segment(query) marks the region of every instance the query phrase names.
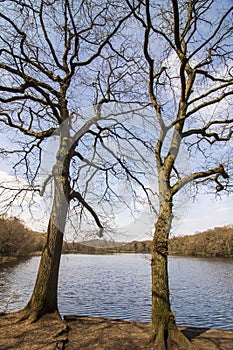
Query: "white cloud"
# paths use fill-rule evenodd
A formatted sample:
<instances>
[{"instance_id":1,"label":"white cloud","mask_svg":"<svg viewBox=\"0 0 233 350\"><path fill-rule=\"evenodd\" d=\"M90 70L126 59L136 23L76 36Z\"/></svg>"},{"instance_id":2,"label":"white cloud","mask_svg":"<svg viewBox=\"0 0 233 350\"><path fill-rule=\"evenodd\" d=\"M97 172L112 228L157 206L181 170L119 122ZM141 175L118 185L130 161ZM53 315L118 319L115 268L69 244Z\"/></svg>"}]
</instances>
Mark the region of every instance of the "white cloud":
<instances>
[{"instance_id":1,"label":"white cloud","mask_svg":"<svg viewBox=\"0 0 233 350\"><path fill-rule=\"evenodd\" d=\"M232 215L233 209L233 195L216 200L210 195L201 195L196 202L191 205L186 215L181 222L179 226L175 227L174 234L175 235L193 234L211 228L233 224L233 219Z\"/></svg>"},{"instance_id":2,"label":"white cloud","mask_svg":"<svg viewBox=\"0 0 233 350\"><path fill-rule=\"evenodd\" d=\"M0 205L0 211L2 214L5 213L10 216L14 216L18 217L25 222L26 225L37 230L44 230L46 226L48 219L48 209L46 206L46 202L39 196L38 192L34 192L32 188L27 191L28 185L24 179L10 175L6 172L0 170L0 194L1 198Z\"/></svg>"},{"instance_id":3,"label":"white cloud","mask_svg":"<svg viewBox=\"0 0 233 350\"><path fill-rule=\"evenodd\" d=\"M213 195L199 195L197 199L194 203L189 202L181 213L178 219L174 221L172 235L189 234L193 234L213 227L233 224L233 219L232 215L233 209L233 193L231 195L215 200ZM24 193L16 199L16 200L9 211L9 215L19 216L29 226L36 230L45 230L47 225L50 206L48 202L44 201L38 194L34 196L32 203L32 193L25 194ZM149 215L147 210L144 210L141 215L137 215L136 220L130 219L128 216L123 218L120 224L121 231L124 231L126 240L143 239L147 239L151 238L156 217L150 214ZM19 189L25 187L25 181L21 179L18 179L0 170L0 183L14 186L15 189ZM1 198L0 208L2 213L3 211L4 199L12 199L7 191ZM118 240L118 234L114 239ZM15 191L11 192L12 197ZM29 209L29 205L33 205L33 206Z\"/></svg>"}]
</instances>

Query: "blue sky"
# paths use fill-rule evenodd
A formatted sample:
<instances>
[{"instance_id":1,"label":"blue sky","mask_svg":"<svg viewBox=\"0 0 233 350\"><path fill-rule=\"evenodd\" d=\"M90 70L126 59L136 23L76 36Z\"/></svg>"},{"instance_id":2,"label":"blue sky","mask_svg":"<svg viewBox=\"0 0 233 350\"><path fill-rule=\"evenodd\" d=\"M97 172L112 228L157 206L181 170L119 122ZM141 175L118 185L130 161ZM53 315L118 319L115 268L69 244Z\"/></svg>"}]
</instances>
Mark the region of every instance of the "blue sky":
<instances>
[{"instance_id":1,"label":"blue sky","mask_svg":"<svg viewBox=\"0 0 233 350\"><path fill-rule=\"evenodd\" d=\"M194 202L193 202L186 199L185 205L182 205L182 209L178 210L178 218L173 220L173 227L171 235L178 235L193 234L211 228L227 225L233 225L233 194L216 198L214 194L198 194ZM142 212L135 222L130 218L126 218L127 214L124 210L118 215L120 228L128 233L125 240L143 239L147 239L151 237L151 235L143 235L147 231L153 232L154 220L154 216L148 216L146 211ZM31 220L29 213L25 209L21 215L25 223L36 230L45 230L46 228L47 221L45 213L49 214L49 209L44 207L43 205L38 205L35 209L33 213L38 220L35 221ZM16 212L14 208L10 214L15 215ZM0 178L4 174L2 170L0 173ZM1 163L1 171L3 167L4 163ZM116 241L118 236L113 236ZM72 234L68 237L72 238Z\"/></svg>"},{"instance_id":2,"label":"blue sky","mask_svg":"<svg viewBox=\"0 0 233 350\"><path fill-rule=\"evenodd\" d=\"M183 203L182 207L178 212L178 219L175 219L173 223L173 229L172 234L176 235L191 234L202 231L206 229L218 226L229 225L233 224L233 194L216 198L214 194L207 195L205 194L199 193L194 202L186 196L183 199ZM121 222L121 226L130 229L132 232L132 238L144 238L144 234L146 227L145 221L150 221L151 229L152 231L153 223L153 217L148 218L144 211L135 223L130 219L126 220L128 213L123 210L118 216L118 217ZM0 170L6 174L12 174L12 169L6 159L2 158L0 165ZM32 222L25 209L22 216L27 225L31 226ZM37 215L41 222L44 214L39 205L34 214L36 217ZM6 145L8 141L4 132L1 136L0 145ZM233 0L225 0L227 4L233 4ZM36 229L38 229L38 222L32 226ZM46 224L46 218L43 224L45 230ZM14 209L11 213L14 214ZM126 224L123 224L125 220Z\"/></svg>"},{"instance_id":3,"label":"blue sky","mask_svg":"<svg viewBox=\"0 0 233 350\"><path fill-rule=\"evenodd\" d=\"M186 192L181 192L178 196L178 202L182 204L177 211L177 218L174 219L173 224L172 235L178 235L193 234L211 228L218 226L233 225L233 193L228 196L222 192L220 196L216 197L215 193L209 194L198 193L194 201L190 198L188 188ZM127 240L142 239L148 239L148 235L145 236L146 231L152 233L155 221L154 215L148 215L148 211L139 205L135 223L134 219L129 217L129 212L126 208L122 208L117 215L117 219L121 230L128 233ZM29 214L26 209L28 204L25 204L22 216L26 224L37 230L45 230L48 219L51 201L38 204L33 212L36 219L35 224L31 219ZM12 164L10 158L2 158L0 165L0 178L12 174ZM14 138L10 131L8 135L10 139L6 137L5 133L1 135L0 144L0 148L4 146L9 149L11 142ZM191 161L187 160L188 154L182 152L182 161L184 166L191 171ZM52 149L55 157L56 151L53 142L49 144L48 149ZM47 152L46 160L51 164L51 158ZM10 214L15 215L16 211L13 209ZM149 178L149 185L152 185L152 183ZM117 241L117 235L113 238ZM151 161L154 162L154 155ZM117 186L116 190L120 190ZM130 203L132 207L134 203Z\"/></svg>"},{"instance_id":4,"label":"blue sky","mask_svg":"<svg viewBox=\"0 0 233 350\"><path fill-rule=\"evenodd\" d=\"M178 223L174 225L174 235L185 234L192 234L211 228L227 225L233 225L233 193L228 196L224 196L221 198L217 198L213 195L200 194L196 198L195 203L188 203L187 210L185 214Z\"/></svg>"}]
</instances>

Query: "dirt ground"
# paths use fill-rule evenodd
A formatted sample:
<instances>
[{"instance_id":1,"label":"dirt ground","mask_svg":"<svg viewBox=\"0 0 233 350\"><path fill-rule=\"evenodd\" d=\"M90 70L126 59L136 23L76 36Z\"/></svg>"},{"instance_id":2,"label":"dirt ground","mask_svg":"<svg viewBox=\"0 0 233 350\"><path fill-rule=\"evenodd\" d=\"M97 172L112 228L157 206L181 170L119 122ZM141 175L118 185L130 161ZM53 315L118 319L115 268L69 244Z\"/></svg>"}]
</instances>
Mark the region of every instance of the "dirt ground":
<instances>
[{"instance_id":1,"label":"dirt ground","mask_svg":"<svg viewBox=\"0 0 233 350\"><path fill-rule=\"evenodd\" d=\"M79 350L83 349L88 350L148 350L153 348L148 343L148 338L150 326L148 323L126 321L111 319L107 319L84 316L67 316L64 323L57 320L42 319L38 322L31 324L27 324L24 322L16 323L15 315L9 314L0 316L0 350L10 350L14 349L25 350L38 350L42 349L49 350ZM182 331L192 342L195 345L197 350L233 350L233 330L225 331L220 330L180 327Z\"/></svg>"}]
</instances>

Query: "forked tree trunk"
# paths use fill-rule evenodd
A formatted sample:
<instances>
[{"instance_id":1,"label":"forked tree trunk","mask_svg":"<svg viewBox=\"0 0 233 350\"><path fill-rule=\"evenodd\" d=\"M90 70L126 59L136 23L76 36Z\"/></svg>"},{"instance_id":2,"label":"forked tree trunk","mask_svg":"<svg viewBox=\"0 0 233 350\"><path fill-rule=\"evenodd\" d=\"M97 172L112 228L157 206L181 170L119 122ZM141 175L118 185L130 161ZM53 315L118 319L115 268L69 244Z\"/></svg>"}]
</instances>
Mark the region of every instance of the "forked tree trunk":
<instances>
[{"instance_id":1,"label":"forked tree trunk","mask_svg":"<svg viewBox=\"0 0 233 350\"><path fill-rule=\"evenodd\" d=\"M162 205L156 225L155 232L152 244L152 260L151 264L152 272L152 311L151 334L151 340L154 344L156 350L190 350L194 348L190 341L180 332L175 323L175 317L171 312L169 296L168 271L168 241L172 218L172 201L169 195Z\"/></svg>"}]
</instances>

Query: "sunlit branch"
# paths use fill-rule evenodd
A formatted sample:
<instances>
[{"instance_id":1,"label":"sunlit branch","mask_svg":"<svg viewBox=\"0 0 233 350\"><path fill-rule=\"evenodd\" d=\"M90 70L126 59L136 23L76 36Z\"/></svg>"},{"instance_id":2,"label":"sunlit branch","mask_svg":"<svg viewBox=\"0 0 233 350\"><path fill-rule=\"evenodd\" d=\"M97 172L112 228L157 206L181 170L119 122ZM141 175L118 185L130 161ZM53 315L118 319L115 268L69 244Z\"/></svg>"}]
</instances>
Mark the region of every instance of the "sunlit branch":
<instances>
[{"instance_id":1,"label":"sunlit branch","mask_svg":"<svg viewBox=\"0 0 233 350\"><path fill-rule=\"evenodd\" d=\"M223 165L220 164L218 167L207 170L194 173L187 176L177 181L172 187L172 192L174 196L181 188L182 188L187 184L196 180L200 179L204 179L204 181L205 181L209 180L211 176L215 175L214 179L213 179L217 184L217 188L216 186L217 191L224 189L224 186L218 180L221 175L224 179L229 179L229 176L225 170Z\"/></svg>"},{"instance_id":2,"label":"sunlit branch","mask_svg":"<svg viewBox=\"0 0 233 350\"><path fill-rule=\"evenodd\" d=\"M0 122L2 122L12 128L17 129L27 136L32 136L38 139L44 139L50 137L56 130L56 128L51 128L47 130L38 132L28 129L25 128L20 125L14 123L8 113L0 113L0 116L6 117L6 120L1 118L0 117Z\"/></svg>"},{"instance_id":3,"label":"sunlit branch","mask_svg":"<svg viewBox=\"0 0 233 350\"><path fill-rule=\"evenodd\" d=\"M218 132L216 131L215 133L214 131L210 132L210 130L208 133L208 129L212 126L221 126L221 125L225 127L228 126L230 127L233 123L233 119L229 120L217 120L209 122L208 122L206 126L200 129L191 129L187 131L182 133L182 136L183 138L188 137L194 135L200 135L204 137L213 138L214 140L210 143L213 143L217 141L229 141L231 138L233 134L233 132L232 127L231 127L226 136L220 136Z\"/></svg>"}]
</instances>

